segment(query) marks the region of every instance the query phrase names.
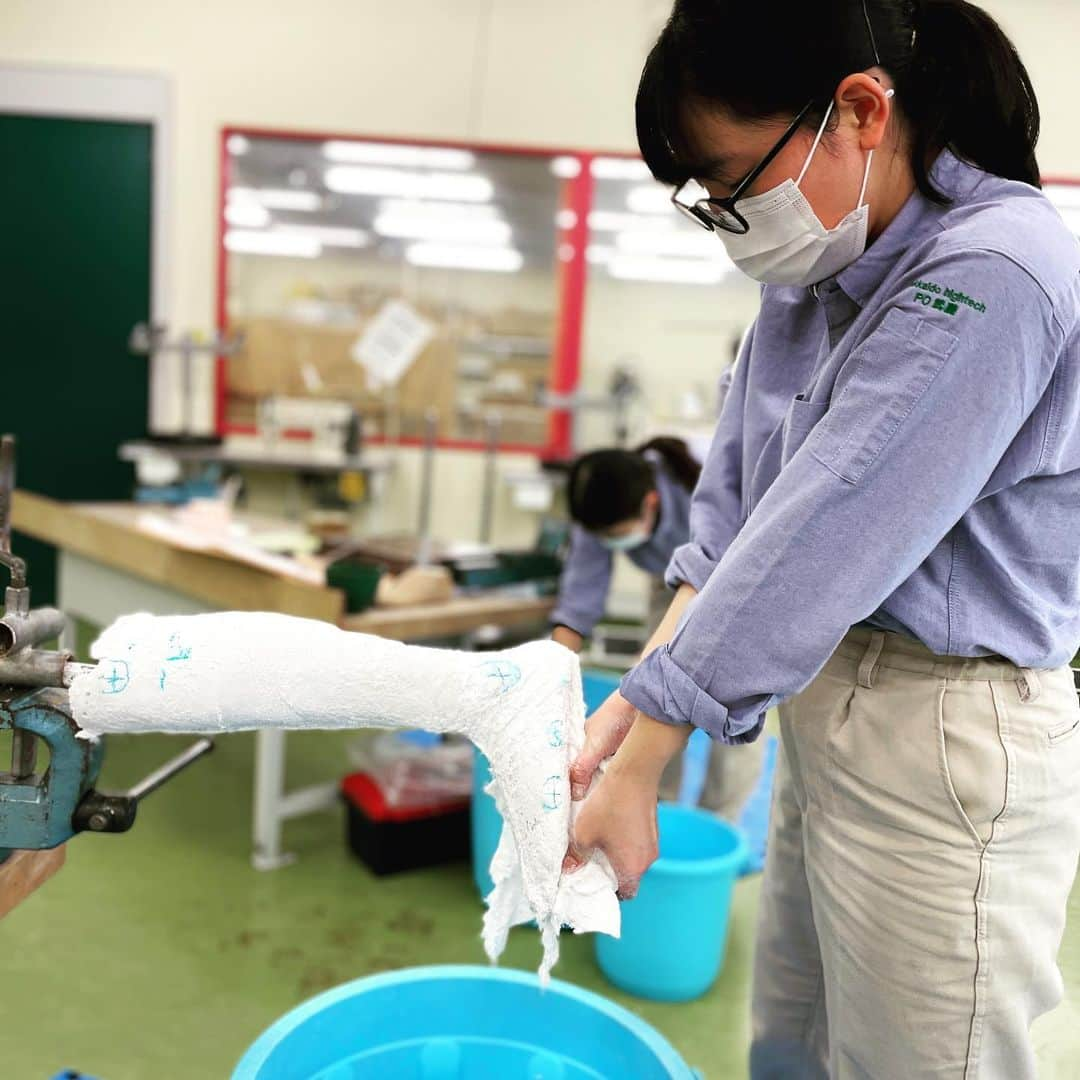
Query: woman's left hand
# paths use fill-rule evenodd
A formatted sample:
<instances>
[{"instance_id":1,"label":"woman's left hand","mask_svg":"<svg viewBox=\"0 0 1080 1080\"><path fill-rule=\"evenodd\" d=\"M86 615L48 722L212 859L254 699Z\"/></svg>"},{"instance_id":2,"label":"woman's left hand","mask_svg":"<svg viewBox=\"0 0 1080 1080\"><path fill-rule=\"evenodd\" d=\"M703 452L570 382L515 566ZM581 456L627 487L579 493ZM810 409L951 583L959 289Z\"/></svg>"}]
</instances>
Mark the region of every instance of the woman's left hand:
<instances>
[{"instance_id":1,"label":"woman's left hand","mask_svg":"<svg viewBox=\"0 0 1080 1080\"><path fill-rule=\"evenodd\" d=\"M619 899L632 899L637 893L642 876L658 855L657 804L657 788L619 770L614 762L586 799L576 820L569 850L564 863L564 871L571 872L584 864L593 850L599 849L606 855L617 878Z\"/></svg>"},{"instance_id":2,"label":"woman's left hand","mask_svg":"<svg viewBox=\"0 0 1080 1080\"><path fill-rule=\"evenodd\" d=\"M639 714L617 752L585 801L577 817L563 870L570 873L584 864L593 850L603 850L616 874L620 899L630 899L636 895L642 876L658 855L657 803L660 779L669 760L685 748L690 732L690 727L669 725Z\"/></svg>"}]
</instances>

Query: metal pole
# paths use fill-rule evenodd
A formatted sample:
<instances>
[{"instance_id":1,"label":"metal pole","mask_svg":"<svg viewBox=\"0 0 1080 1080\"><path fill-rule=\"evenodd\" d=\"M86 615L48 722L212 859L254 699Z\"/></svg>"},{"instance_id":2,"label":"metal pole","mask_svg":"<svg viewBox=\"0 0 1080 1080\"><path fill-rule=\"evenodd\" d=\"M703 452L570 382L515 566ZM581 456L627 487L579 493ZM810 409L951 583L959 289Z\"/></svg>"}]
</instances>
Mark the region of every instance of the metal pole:
<instances>
[{"instance_id":1,"label":"metal pole","mask_svg":"<svg viewBox=\"0 0 1080 1080\"><path fill-rule=\"evenodd\" d=\"M195 761L213 749L215 745L211 739L203 738L147 776L134 787L127 792L127 797L138 802L159 788Z\"/></svg>"},{"instance_id":2,"label":"metal pole","mask_svg":"<svg viewBox=\"0 0 1080 1080\"><path fill-rule=\"evenodd\" d=\"M418 530L418 538L416 564L422 566L430 563L431 553L431 506L433 494L433 477L438 418L438 411L430 407L425 413L425 437L423 450Z\"/></svg>"},{"instance_id":3,"label":"metal pole","mask_svg":"<svg viewBox=\"0 0 1080 1080\"><path fill-rule=\"evenodd\" d=\"M496 468L501 420L499 412L492 412L486 416L487 438L484 482L481 511L480 542L489 545L492 541L496 479Z\"/></svg>"}]
</instances>

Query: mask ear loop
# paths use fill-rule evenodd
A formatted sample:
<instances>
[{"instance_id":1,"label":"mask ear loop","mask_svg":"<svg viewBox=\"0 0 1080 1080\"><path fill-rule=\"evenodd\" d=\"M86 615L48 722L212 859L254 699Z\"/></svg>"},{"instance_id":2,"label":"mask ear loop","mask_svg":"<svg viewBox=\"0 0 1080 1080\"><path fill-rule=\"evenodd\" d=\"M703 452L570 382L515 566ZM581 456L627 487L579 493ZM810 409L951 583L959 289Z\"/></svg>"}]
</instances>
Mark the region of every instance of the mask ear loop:
<instances>
[{"instance_id":1,"label":"mask ear loop","mask_svg":"<svg viewBox=\"0 0 1080 1080\"><path fill-rule=\"evenodd\" d=\"M802 169L796 181L796 187L800 186L810 165L814 155L822 139L829 119L834 106L834 101L830 99L830 102L809 153Z\"/></svg>"},{"instance_id":2,"label":"mask ear loop","mask_svg":"<svg viewBox=\"0 0 1080 1080\"><path fill-rule=\"evenodd\" d=\"M856 209L860 209L864 204L865 196L868 184L871 168L874 150L870 150L868 154L866 168L862 185ZM894 89L890 88L886 90L886 98L892 98L895 93Z\"/></svg>"}]
</instances>

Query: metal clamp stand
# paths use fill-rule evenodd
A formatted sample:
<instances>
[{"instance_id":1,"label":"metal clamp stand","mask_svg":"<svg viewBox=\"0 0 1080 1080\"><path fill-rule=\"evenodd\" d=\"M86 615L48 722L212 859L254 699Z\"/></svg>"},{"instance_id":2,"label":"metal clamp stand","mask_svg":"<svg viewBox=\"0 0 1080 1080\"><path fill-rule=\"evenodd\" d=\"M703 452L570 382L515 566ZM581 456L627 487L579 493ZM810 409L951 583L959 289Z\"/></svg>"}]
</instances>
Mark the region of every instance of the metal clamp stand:
<instances>
[{"instance_id":1,"label":"metal clamp stand","mask_svg":"<svg viewBox=\"0 0 1080 1080\"><path fill-rule=\"evenodd\" d=\"M182 410L180 432L173 434L151 433L152 438L201 443L219 441L217 436L197 435L194 431L194 370L194 360L197 356L232 357L241 351L244 345L244 334L225 335L218 330L208 341L188 330L172 341L167 340L167 325L158 323L138 323L132 330L128 341L129 350L134 354L151 357L172 354L180 356L182 385L181 400Z\"/></svg>"}]
</instances>

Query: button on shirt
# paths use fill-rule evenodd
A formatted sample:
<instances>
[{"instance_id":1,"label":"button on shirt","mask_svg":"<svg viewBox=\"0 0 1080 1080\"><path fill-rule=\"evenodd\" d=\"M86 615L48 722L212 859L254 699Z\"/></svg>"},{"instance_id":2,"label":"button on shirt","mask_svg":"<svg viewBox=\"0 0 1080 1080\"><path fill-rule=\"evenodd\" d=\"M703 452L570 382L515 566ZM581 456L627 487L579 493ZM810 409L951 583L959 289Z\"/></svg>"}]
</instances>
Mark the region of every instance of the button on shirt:
<instances>
[{"instance_id":1,"label":"button on shirt","mask_svg":"<svg viewBox=\"0 0 1080 1080\"><path fill-rule=\"evenodd\" d=\"M570 549L560 582L557 605L550 618L552 625L564 625L587 638L605 613L613 566L613 553L581 526L572 529ZM659 456L647 453L656 470L656 484L660 499L660 515L657 527L647 542L624 553L636 567L658 577L663 576L676 549L687 542L690 535L689 519L691 495L681 483L666 471Z\"/></svg>"},{"instance_id":2,"label":"button on shirt","mask_svg":"<svg viewBox=\"0 0 1080 1080\"><path fill-rule=\"evenodd\" d=\"M757 738L767 709L808 686L851 626L862 622L907 634L937 653L964 656L1000 655L1025 668L1067 664L1080 644L1080 248L1049 201L1035 188L986 174L944 151L934 166L933 180L953 201L942 207L916 193L856 263L814 289L765 286L758 319L742 350L691 510L691 542L674 553L668 582L687 582L699 590L670 644L656 650L624 678L622 692L642 713L671 723L690 723L731 744Z\"/></svg>"}]
</instances>

